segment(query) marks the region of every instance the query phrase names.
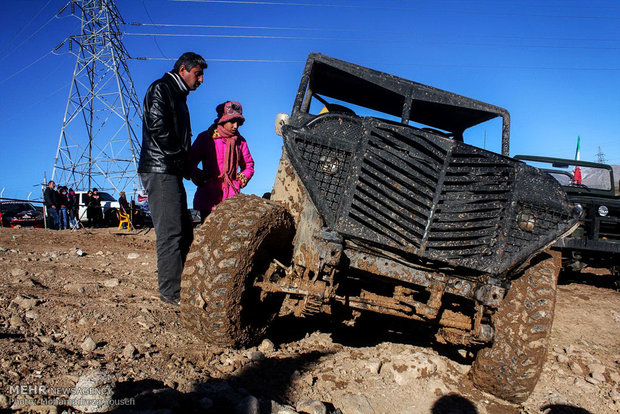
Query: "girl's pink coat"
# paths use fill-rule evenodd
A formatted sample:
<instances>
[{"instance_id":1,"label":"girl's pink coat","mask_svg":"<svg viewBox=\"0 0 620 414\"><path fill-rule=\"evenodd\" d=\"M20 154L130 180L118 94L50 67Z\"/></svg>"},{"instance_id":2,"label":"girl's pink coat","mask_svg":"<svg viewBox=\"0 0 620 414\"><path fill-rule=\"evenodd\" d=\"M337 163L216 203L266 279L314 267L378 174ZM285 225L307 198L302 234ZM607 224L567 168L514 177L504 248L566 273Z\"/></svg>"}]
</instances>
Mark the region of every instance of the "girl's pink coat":
<instances>
[{"instance_id":1,"label":"girl's pink coat","mask_svg":"<svg viewBox=\"0 0 620 414\"><path fill-rule=\"evenodd\" d=\"M206 172L209 178L206 183L198 187L193 200L193 208L197 210L203 210L210 211L216 205L225 199L234 196L240 192L241 183L238 179L233 181L234 188L230 188L226 189L222 179L218 178L221 174L224 163L226 144L223 137L212 138L210 130L200 133L191 147L190 156L192 175L201 171L198 167L198 163L202 162L202 171ZM237 138L236 150L237 148L238 172L242 173L249 181L254 173L254 161L251 155L246 141L240 134Z\"/></svg>"}]
</instances>

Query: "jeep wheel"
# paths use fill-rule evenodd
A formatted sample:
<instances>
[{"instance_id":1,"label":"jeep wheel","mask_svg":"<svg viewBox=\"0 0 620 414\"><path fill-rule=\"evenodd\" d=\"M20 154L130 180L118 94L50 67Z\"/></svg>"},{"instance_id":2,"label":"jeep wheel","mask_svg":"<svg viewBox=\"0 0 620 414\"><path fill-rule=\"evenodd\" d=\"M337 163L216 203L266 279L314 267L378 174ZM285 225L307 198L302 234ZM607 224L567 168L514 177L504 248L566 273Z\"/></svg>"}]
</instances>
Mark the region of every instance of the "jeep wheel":
<instances>
[{"instance_id":1,"label":"jeep wheel","mask_svg":"<svg viewBox=\"0 0 620 414\"><path fill-rule=\"evenodd\" d=\"M546 356L549 336L551 331L556 297L557 279L560 267L560 258L556 251L542 254L533 259L520 278L513 282L506 297L493 317L493 324L496 331L494 342L491 347L480 351L472 366L470 374L475 386L505 400L516 403L525 401L533 390L540 376Z\"/></svg>"},{"instance_id":2,"label":"jeep wheel","mask_svg":"<svg viewBox=\"0 0 620 414\"><path fill-rule=\"evenodd\" d=\"M259 339L279 310L283 297L272 294L261 299L260 289L253 286L254 281L261 278L274 258L286 263L290 257L292 234L292 221L287 211L279 204L253 196L240 194L222 202L196 231L195 238L182 276L181 293L181 311L184 324L199 337L211 345L240 347L250 345Z\"/></svg>"}]
</instances>

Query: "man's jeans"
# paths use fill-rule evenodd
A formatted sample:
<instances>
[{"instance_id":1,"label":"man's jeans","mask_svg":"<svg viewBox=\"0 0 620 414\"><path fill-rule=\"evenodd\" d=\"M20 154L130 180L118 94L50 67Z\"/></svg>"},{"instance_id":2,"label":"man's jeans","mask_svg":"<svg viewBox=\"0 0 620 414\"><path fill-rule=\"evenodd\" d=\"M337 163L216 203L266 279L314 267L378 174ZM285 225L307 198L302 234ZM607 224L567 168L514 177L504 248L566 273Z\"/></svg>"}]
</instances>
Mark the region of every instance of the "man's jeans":
<instances>
[{"instance_id":1,"label":"man's jeans","mask_svg":"<svg viewBox=\"0 0 620 414\"><path fill-rule=\"evenodd\" d=\"M58 230L60 228L59 225L59 217L58 210L54 208L48 206L47 210L50 223L48 223L47 227L54 230Z\"/></svg>"},{"instance_id":2,"label":"man's jeans","mask_svg":"<svg viewBox=\"0 0 620 414\"><path fill-rule=\"evenodd\" d=\"M59 214L60 218L60 224L57 229L69 229L70 227L68 220L67 208L65 207L61 207L60 210Z\"/></svg>"},{"instance_id":3,"label":"man's jeans","mask_svg":"<svg viewBox=\"0 0 620 414\"><path fill-rule=\"evenodd\" d=\"M191 216L187 207L186 193L183 183L183 178L175 175L154 173L141 173L140 177L148 195L148 201L156 236L159 293L167 298L176 299L180 297L180 287L181 277L185 260L193 239L193 228Z\"/></svg>"}]
</instances>

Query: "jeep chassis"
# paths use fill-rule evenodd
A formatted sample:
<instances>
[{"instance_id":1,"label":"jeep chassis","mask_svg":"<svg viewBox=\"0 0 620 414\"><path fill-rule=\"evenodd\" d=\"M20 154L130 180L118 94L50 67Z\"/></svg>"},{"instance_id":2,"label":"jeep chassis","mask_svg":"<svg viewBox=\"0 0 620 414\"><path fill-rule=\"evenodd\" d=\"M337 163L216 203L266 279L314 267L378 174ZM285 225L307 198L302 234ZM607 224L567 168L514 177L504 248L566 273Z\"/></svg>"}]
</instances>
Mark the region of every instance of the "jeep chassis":
<instances>
[{"instance_id":1,"label":"jeep chassis","mask_svg":"<svg viewBox=\"0 0 620 414\"><path fill-rule=\"evenodd\" d=\"M481 347L470 372L475 385L511 402L523 401L530 395L541 373L553 318L559 258L546 248L577 226L578 218L558 183L545 173L508 157L509 114L502 108L318 54L309 55L291 115L278 117L276 130L281 130L284 147L270 200L240 194L221 203L198 230L183 273L181 310L184 323L198 336L212 345L242 347L258 342L275 316L327 314L350 325L364 312L376 312L409 321L426 321L440 342ZM464 130L497 117L502 119L502 155L463 143ZM358 116L346 104L379 112L400 121L370 116ZM324 110L312 109L317 100Z\"/></svg>"}]
</instances>

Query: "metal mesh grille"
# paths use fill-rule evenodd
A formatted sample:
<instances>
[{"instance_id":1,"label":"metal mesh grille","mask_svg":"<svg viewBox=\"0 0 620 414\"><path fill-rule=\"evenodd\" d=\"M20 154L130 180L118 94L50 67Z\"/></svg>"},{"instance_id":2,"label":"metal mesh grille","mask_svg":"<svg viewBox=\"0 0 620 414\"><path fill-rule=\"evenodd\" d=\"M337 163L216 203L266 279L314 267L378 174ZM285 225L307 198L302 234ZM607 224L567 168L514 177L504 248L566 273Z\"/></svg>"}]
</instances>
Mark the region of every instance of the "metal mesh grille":
<instances>
[{"instance_id":1,"label":"metal mesh grille","mask_svg":"<svg viewBox=\"0 0 620 414\"><path fill-rule=\"evenodd\" d=\"M567 223L571 218L568 214L564 214L537 206L520 202L519 205L517 219L512 222L509 231L510 236L506 241L503 250L506 256L515 255L525 248L531 245L533 240L543 240L549 237L550 234L554 234L558 227L558 223ZM535 219L531 230L525 230L519 225L519 221L521 214L532 215Z\"/></svg>"},{"instance_id":2,"label":"metal mesh grille","mask_svg":"<svg viewBox=\"0 0 620 414\"><path fill-rule=\"evenodd\" d=\"M351 153L306 140L302 138L297 138L296 144L299 151L299 155L318 188L320 195L328 208L334 212L337 208L343 192L346 178L350 168Z\"/></svg>"}]
</instances>

